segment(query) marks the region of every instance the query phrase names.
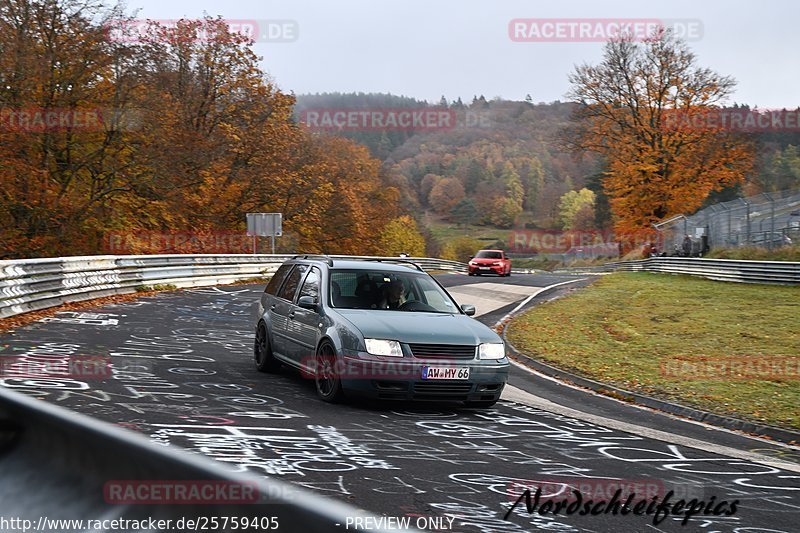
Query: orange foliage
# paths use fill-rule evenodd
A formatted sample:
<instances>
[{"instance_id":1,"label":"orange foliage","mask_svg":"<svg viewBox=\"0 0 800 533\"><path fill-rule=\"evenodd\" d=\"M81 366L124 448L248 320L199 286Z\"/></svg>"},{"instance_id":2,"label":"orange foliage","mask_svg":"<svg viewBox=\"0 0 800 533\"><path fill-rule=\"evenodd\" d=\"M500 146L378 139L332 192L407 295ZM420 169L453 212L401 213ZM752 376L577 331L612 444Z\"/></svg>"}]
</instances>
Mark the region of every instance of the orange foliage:
<instances>
[{"instance_id":1,"label":"orange foliage","mask_svg":"<svg viewBox=\"0 0 800 533\"><path fill-rule=\"evenodd\" d=\"M310 134L297 127L292 118L294 97L280 92L261 70L246 38L231 32L222 20L182 21L174 29L152 25L142 40L127 42L112 39L104 26L123 16L118 11L105 12L95 3L32 2L28 0L10 0L14 10L0 10L0 109L16 112L33 109L54 110L101 109L105 120L96 128L0 129L0 258L100 253L104 251L104 241L110 233L146 231L208 233L219 231L244 233L246 212L283 212L285 238L277 240L278 248L309 252L374 253L383 225L396 216L399 194L395 188L384 186L377 160L351 141Z\"/></svg>"},{"instance_id":2,"label":"orange foliage","mask_svg":"<svg viewBox=\"0 0 800 533\"><path fill-rule=\"evenodd\" d=\"M606 158L608 170L603 182L616 221L615 229L619 234L651 229L651 224L681 213L690 213L700 207L710 192L742 182L753 169L754 147L744 135L719 128L674 128L669 125L675 113L690 115L716 109L730 93L735 83L732 79L697 67L694 55L668 32L661 32L642 44L625 38L610 42L606 47L604 60L597 66L583 65L570 77L573 85L571 96L583 104L575 115L574 127L567 131L565 138L575 149L596 151Z\"/></svg>"}]
</instances>

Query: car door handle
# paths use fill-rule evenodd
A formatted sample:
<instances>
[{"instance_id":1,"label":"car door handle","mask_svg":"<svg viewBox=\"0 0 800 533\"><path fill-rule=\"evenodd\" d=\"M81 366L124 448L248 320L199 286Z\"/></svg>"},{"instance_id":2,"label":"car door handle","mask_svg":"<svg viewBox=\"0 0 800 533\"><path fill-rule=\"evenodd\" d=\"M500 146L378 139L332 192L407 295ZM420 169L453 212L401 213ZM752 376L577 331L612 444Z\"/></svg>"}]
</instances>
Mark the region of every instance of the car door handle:
<instances>
[{"instance_id":1,"label":"car door handle","mask_svg":"<svg viewBox=\"0 0 800 533\"><path fill-rule=\"evenodd\" d=\"M276 307L276 305L272 305L270 308L270 311L274 311Z\"/></svg>"},{"instance_id":2,"label":"car door handle","mask_svg":"<svg viewBox=\"0 0 800 533\"><path fill-rule=\"evenodd\" d=\"M293 312L292 310L288 315L289 318L294 318L295 314L294 310Z\"/></svg>"}]
</instances>

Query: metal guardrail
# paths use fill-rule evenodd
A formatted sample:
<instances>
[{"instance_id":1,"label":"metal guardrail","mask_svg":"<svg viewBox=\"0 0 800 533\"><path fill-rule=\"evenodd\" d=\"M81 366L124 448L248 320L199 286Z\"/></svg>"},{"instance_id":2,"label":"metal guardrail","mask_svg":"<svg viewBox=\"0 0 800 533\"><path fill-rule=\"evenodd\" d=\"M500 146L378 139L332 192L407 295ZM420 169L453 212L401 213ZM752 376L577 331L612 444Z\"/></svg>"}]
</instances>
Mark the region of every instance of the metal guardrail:
<instances>
[{"instance_id":1,"label":"metal guardrail","mask_svg":"<svg viewBox=\"0 0 800 533\"><path fill-rule=\"evenodd\" d=\"M228 530L305 532L386 531L374 517L368 522L372 525L365 529L365 521L355 521L356 517L370 517L365 511L279 480L236 472L211 459L151 443L146 437L0 387L0 499L5 520L18 520L10 525L12 531L145 531ZM147 487L146 501L126 502L128 492L120 499L109 486ZM176 487L181 484L196 487L203 501L175 503ZM220 487L245 487L252 498L237 497L231 490L219 492L210 489ZM171 520L171 526L155 525L160 520ZM127 525L112 525L114 520L128 520ZM75 521L70 524L56 524L56 520ZM185 520L195 520L194 528ZM159 493L150 487L162 487ZM175 525L183 519L183 527Z\"/></svg>"},{"instance_id":2,"label":"metal guardrail","mask_svg":"<svg viewBox=\"0 0 800 533\"><path fill-rule=\"evenodd\" d=\"M779 284L796 285L800 284L800 263L796 262L741 260L694 258L660 257L636 261L611 262L599 267L592 267L558 270L562 272L590 272L633 271L644 271L691 275L721 281L748 283Z\"/></svg>"},{"instance_id":3,"label":"metal guardrail","mask_svg":"<svg viewBox=\"0 0 800 533\"><path fill-rule=\"evenodd\" d=\"M91 256L0 261L0 318L56 306L66 303L134 292L144 287L159 285L171 285L179 288L227 284L248 279L271 276L280 264L295 255L248 255L244 254L224 255L220 254L206 255L179 254L169 255ZM466 263L432 258L402 258L420 265L425 271L466 271ZM400 259L396 257L330 255L334 259Z\"/></svg>"}]
</instances>

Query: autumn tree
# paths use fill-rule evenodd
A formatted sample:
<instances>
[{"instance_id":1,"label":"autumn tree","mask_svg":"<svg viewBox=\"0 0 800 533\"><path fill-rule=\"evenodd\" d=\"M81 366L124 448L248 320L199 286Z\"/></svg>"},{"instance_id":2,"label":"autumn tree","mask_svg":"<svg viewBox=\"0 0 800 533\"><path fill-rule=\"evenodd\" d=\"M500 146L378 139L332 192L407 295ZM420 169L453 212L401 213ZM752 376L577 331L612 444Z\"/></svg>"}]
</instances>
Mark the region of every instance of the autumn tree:
<instances>
[{"instance_id":1,"label":"autumn tree","mask_svg":"<svg viewBox=\"0 0 800 533\"><path fill-rule=\"evenodd\" d=\"M418 229L417 225L413 218L407 215L402 216L392 220L384 227L380 237L380 255L396 256L401 253L405 253L411 256L420 257L425 255L426 245L425 239Z\"/></svg>"},{"instance_id":2,"label":"autumn tree","mask_svg":"<svg viewBox=\"0 0 800 533\"><path fill-rule=\"evenodd\" d=\"M381 172L380 162L354 141L306 132L293 120L294 96L281 92L261 70L248 38L235 32L221 19L181 20L169 28L154 23L131 39L125 38L127 18L118 10L108 10L95 0L0 0L0 109L4 113L63 112L97 110L102 118L94 128L0 129L0 256L14 257L104 252L103 239L110 232L188 232L198 236L220 231L244 233L245 212L283 212L286 237L277 241L300 251L361 254L378 252L382 228L399 214L399 192Z\"/></svg>"},{"instance_id":3,"label":"autumn tree","mask_svg":"<svg viewBox=\"0 0 800 533\"><path fill-rule=\"evenodd\" d=\"M483 247L483 243L479 240L468 236L463 236L451 240L447 242L442 246L441 257L445 259L464 262L475 255L475 253Z\"/></svg>"},{"instance_id":4,"label":"autumn tree","mask_svg":"<svg viewBox=\"0 0 800 533\"><path fill-rule=\"evenodd\" d=\"M429 173L422 177L419 188L421 197L423 202L427 204L430 193L434 186L440 181L443 177L438 175Z\"/></svg>"},{"instance_id":5,"label":"autumn tree","mask_svg":"<svg viewBox=\"0 0 800 533\"><path fill-rule=\"evenodd\" d=\"M507 228L512 226L517 218L523 211L524 189L518 173L514 167L510 162L506 162L503 167L500 177L500 183L502 186L502 194L497 196L493 200L493 205L489 215L489 220L496 226Z\"/></svg>"},{"instance_id":6,"label":"autumn tree","mask_svg":"<svg viewBox=\"0 0 800 533\"><path fill-rule=\"evenodd\" d=\"M692 212L699 207L710 192L741 182L752 168L753 148L744 137L734 132L707 128L672 128L667 126L677 113L690 114L718 109L731 93L735 85L734 79L698 66L696 56L668 30L660 30L644 42L636 42L629 36L610 41L605 48L603 60L597 65L585 64L576 68L569 78L571 85L570 97L580 104L564 139L573 149L596 151L608 160L608 171L603 182L616 222L616 231L623 232L649 228L650 224L680 213Z\"/></svg>"},{"instance_id":7,"label":"autumn tree","mask_svg":"<svg viewBox=\"0 0 800 533\"><path fill-rule=\"evenodd\" d=\"M462 184L457 178L451 177L445 177L438 181L433 187L429 195L429 203L434 210L438 213L443 214L447 213L464 198L465 192Z\"/></svg>"},{"instance_id":8,"label":"autumn tree","mask_svg":"<svg viewBox=\"0 0 800 533\"><path fill-rule=\"evenodd\" d=\"M127 174L131 138L123 122L134 113L135 68L125 48L109 41L103 24L120 13L91 0L34 2L29 0L3 0L0 4L0 106L3 116L0 140L0 255L22 257L34 255L43 250L56 251L66 242L75 253L94 251L98 244L92 235L93 229L100 225L111 201L132 189ZM57 122L45 124L41 117L54 116ZM94 117L91 121L78 122L70 117Z\"/></svg>"},{"instance_id":9,"label":"autumn tree","mask_svg":"<svg viewBox=\"0 0 800 533\"><path fill-rule=\"evenodd\" d=\"M587 227L594 218L595 193L585 187L579 191L569 191L562 196L559 202L559 217L561 225L563 229L587 229Z\"/></svg>"}]
</instances>

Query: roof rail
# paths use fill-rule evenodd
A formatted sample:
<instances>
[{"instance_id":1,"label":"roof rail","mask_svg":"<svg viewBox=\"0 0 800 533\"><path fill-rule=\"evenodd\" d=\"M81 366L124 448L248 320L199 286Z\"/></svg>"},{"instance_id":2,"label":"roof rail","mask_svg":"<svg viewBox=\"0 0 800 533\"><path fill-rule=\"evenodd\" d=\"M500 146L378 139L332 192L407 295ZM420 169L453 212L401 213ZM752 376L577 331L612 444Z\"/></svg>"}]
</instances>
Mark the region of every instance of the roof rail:
<instances>
[{"instance_id":1,"label":"roof rail","mask_svg":"<svg viewBox=\"0 0 800 533\"><path fill-rule=\"evenodd\" d=\"M332 267L334 266L333 259L328 256L324 254L305 254L301 255L297 255L292 257L291 259L304 259L308 260L319 259L324 260L328 265Z\"/></svg>"},{"instance_id":2,"label":"roof rail","mask_svg":"<svg viewBox=\"0 0 800 533\"><path fill-rule=\"evenodd\" d=\"M401 259L387 258L371 258L366 261L399 263L414 266L418 271L424 272L424 270L416 263L409 261Z\"/></svg>"}]
</instances>

